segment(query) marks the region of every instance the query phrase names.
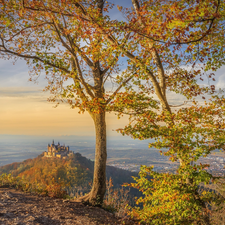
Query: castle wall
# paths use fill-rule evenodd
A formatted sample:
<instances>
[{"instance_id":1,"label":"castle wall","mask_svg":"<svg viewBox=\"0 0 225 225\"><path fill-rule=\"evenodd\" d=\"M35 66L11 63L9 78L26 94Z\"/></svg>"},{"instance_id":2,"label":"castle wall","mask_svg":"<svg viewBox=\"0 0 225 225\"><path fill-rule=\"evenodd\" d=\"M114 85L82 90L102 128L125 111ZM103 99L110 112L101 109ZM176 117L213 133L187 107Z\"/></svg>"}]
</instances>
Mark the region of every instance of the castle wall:
<instances>
[{"instance_id":1,"label":"castle wall","mask_svg":"<svg viewBox=\"0 0 225 225\"><path fill-rule=\"evenodd\" d=\"M57 154L56 157L61 158L62 158L61 154Z\"/></svg>"}]
</instances>

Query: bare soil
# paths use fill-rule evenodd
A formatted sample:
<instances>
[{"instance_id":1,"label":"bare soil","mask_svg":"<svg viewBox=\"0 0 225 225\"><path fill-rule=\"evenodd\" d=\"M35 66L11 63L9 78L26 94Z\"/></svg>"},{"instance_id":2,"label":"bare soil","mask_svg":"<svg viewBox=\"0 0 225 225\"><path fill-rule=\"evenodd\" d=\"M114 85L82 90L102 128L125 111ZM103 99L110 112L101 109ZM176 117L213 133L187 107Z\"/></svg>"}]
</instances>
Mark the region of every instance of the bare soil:
<instances>
[{"instance_id":1,"label":"bare soil","mask_svg":"<svg viewBox=\"0 0 225 225\"><path fill-rule=\"evenodd\" d=\"M86 206L84 204L80 203L70 200L59 199L34 195L17 190L13 189L5 188L0 188L0 225L35 225L39 224L50 225L98 225L104 224L108 225L125 224L135 224L134 221L117 218L111 213L106 211L103 209L98 207Z\"/></svg>"}]
</instances>

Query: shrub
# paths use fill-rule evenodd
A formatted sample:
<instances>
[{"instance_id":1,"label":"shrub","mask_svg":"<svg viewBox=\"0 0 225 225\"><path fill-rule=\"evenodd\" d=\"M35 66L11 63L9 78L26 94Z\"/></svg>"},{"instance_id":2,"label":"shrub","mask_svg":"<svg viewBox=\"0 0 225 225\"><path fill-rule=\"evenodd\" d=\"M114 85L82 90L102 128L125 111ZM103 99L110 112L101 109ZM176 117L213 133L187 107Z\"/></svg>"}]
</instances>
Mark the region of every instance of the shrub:
<instances>
[{"instance_id":1,"label":"shrub","mask_svg":"<svg viewBox=\"0 0 225 225\"><path fill-rule=\"evenodd\" d=\"M123 217L127 215L128 211L128 209L127 207L129 203L129 194L128 196L129 190L125 190L124 188L118 189L113 189L113 181L111 177L107 182L106 180L106 192L105 197L103 203L103 208L114 213L115 213L115 215L119 217Z\"/></svg>"},{"instance_id":2,"label":"shrub","mask_svg":"<svg viewBox=\"0 0 225 225\"><path fill-rule=\"evenodd\" d=\"M204 190L201 192L198 191L199 184L202 182L209 183L211 179L211 175L204 170L199 166L194 165L184 169L189 173L184 173L182 168L178 169L178 174L160 173L154 172L152 167L142 166L138 177L133 179L137 182L127 185L138 189L145 195L136 200L136 204L143 204L143 208L137 207L131 208L130 215L141 222L149 224L159 225L165 224L167 225L184 224L188 225L193 224L210 224L210 218L211 212L210 208L213 203L216 205L220 205L223 200L222 196L218 195L217 193ZM152 176L152 179L148 178Z\"/></svg>"},{"instance_id":3,"label":"shrub","mask_svg":"<svg viewBox=\"0 0 225 225\"><path fill-rule=\"evenodd\" d=\"M2 174L0 177L0 187L14 188L19 189L26 192L30 192L47 196L59 198L63 198L67 197L67 194L65 190L64 191L65 186L64 182L59 181L57 182L56 182L53 177L52 180L50 184L42 183L31 183L20 177L19 176L15 177L14 177L10 174Z\"/></svg>"}]
</instances>

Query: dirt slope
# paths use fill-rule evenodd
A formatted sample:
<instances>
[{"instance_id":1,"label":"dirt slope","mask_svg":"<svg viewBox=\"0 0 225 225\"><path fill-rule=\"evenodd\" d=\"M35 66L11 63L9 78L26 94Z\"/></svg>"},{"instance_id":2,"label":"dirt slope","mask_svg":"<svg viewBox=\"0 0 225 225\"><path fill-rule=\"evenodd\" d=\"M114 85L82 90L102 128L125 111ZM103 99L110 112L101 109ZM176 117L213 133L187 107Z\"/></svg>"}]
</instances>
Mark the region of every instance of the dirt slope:
<instances>
[{"instance_id":1,"label":"dirt slope","mask_svg":"<svg viewBox=\"0 0 225 225\"><path fill-rule=\"evenodd\" d=\"M121 219L115 218L113 214L106 211L100 208L86 206L81 203L74 202L70 200L56 199L48 197L44 197L22 192L14 189L0 188L0 224L3 225L35 225L39 224L52 225L98 225L105 224L109 225L122 224L135 224L131 221L125 221Z\"/></svg>"}]
</instances>

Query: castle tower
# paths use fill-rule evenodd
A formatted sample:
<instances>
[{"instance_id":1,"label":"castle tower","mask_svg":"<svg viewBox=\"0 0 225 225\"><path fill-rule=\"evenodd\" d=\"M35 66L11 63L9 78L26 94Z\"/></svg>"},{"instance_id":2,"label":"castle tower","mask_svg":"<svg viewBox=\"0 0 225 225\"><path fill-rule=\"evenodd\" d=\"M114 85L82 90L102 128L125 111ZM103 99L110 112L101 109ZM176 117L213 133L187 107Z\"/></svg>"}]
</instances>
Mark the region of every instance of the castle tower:
<instances>
[{"instance_id":1,"label":"castle tower","mask_svg":"<svg viewBox=\"0 0 225 225\"><path fill-rule=\"evenodd\" d=\"M51 147L54 147L54 138L51 145Z\"/></svg>"}]
</instances>

